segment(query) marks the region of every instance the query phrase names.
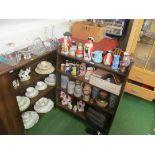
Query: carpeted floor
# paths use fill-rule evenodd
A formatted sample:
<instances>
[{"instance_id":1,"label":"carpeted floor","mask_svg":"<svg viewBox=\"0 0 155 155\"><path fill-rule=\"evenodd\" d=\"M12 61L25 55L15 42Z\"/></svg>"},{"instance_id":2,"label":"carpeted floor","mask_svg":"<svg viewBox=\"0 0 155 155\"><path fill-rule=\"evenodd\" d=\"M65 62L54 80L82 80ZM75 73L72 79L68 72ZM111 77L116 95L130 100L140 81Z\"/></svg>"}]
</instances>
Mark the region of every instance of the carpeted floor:
<instances>
[{"instance_id":1,"label":"carpeted floor","mask_svg":"<svg viewBox=\"0 0 155 155\"><path fill-rule=\"evenodd\" d=\"M121 102L119 106L109 134L114 135L142 135L153 134L155 133L151 130L155 127L155 104L152 102L150 102L128 94L124 94L124 95ZM84 122L70 114L64 111L59 109L55 110L53 109L52 111L42 117L36 125L32 128L27 131L26 134L31 135L86 135L85 131L86 125Z\"/></svg>"}]
</instances>

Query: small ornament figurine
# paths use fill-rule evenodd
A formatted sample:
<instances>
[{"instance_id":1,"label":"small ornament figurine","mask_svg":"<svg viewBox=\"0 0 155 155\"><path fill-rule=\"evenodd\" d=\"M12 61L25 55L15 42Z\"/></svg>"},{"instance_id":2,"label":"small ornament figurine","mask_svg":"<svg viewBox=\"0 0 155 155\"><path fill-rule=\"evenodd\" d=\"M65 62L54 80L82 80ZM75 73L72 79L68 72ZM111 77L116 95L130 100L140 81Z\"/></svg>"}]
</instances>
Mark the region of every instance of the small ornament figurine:
<instances>
[{"instance_id":1,"label":"small ornament figurine","mask_svg":"<svg viewBox=\"0 0 155 155\"><path fill-rule=\"evenodd\" d=\"M124 52L123 61L124 62L126 67L127 67L131 64L130 63L131 58L129 53L128 52Z\"/></svg>"},{"instance_id":2,"label":"small ornament figurine","mask_svg":"<svg viewBox=\"0 0 155 155\"><path fill-rule=\"evenodd\" d=\"M31 71L31 68L30 67L25 70L25 71L21 69L18 75L20 79L20 81L26 81L30 79L30 76L29 75Z\"/></svg>"},{"instance_id":3,"label":"small ornament figurine","mask_svg":"<svg viewBox=\"0 0 155 155\"><path fill-rule=\"evenodd\" d=\"M84 45L84 60L87 61L91 61L92 59L92 53L94 50L94 44L93 46L94 38L93 37L89 37L88 40Z\"/></svg>"},{"instance_id":4,"label":"small ornament figurine","mask_svg":"<svg viewBox=\"0 0 155 155\"><path fill-rule=\"evenodd\" d=\"M77 102L77 108L78 112L84 112L85 103L84 102L80 100L80 101Z\"/></svg>"},{"instance_id":5,"label":"small ornament figurine","mask_svg":"<svg viewBox=\"0 0 155 155\"><path fill-rule=\"evenodd\" d=\"M86 72L86 63L81 63L80 68L80 76L85 76Z\"/></svg>"},{"instance_id":6,"label":"small ornament figurine","mask_svg":"<svg viewBox=\"0 0 155 155\"><path fill-rule=\"evenodd\" d=\"M71 37L69 36L71 36L70 32L66 32L62 35L64 35L64 39L62 45L61 53L68 55L69 53L69 49L71 45Z\"/></svg>"},{"instance_id":7,"label":"small ornament figurine","mask_svg":"<svg viewBox=\"0 0 155 155\"><path fill-rule=\"evenodd\" d=\"M104 65L108 65L111 66L113 61L113 59L112 52L110 50L104 57L103 59Z\"/></svg>"},{"instance_id":8,"label":"small ornament figurine","mask_svg":"<svg viewBox=\"0 0 155 155\"><path fill-rule=\"evenodd\" d=\"M112 65L112 69L117 70L119 66L120 59L120 55L114 55L114 59Z\"/></svg>"},{"instance_id":9,"label":"small ornament figurine","mask_svg":"<svg viewBox=\"0 0 155 155\"><path fill-rule=\"evenodd\" d=\"M76 51L77 49L76 42L74 41L72 41L71 46L69 50L69 55L71 56L75 56Z\"/></svg>"},{"instance_id":10,"label":"small ornament figurine","mask_svg":"<svg viewBox=\"0 0 155 155\"><path fill-rule=\"evenodd\" d=\"M83 51L83 47L82 43L79 43L78 46L76 53L76 57L81 58L83 58L83 54L84 56Z\"/></svg>"}]
</instances>

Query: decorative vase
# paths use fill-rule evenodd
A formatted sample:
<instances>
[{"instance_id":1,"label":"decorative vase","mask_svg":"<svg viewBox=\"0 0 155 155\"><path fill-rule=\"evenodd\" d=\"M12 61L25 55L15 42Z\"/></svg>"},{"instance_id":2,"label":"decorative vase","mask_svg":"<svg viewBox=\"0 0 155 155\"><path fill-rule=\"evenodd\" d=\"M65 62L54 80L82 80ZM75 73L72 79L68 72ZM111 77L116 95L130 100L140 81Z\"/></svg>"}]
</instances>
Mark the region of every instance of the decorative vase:
<instances>
[{"instance_id":1,"label":"decorative vase","mask_svg":"<svg viewBox=\"0 0 155 155\"><path fill-rule=\"evenodd\" d=\"M112 69L117 70L119 66L120 56L121 55L114 55L114 59L112 65Z\"/></svg>"}]
</instances>

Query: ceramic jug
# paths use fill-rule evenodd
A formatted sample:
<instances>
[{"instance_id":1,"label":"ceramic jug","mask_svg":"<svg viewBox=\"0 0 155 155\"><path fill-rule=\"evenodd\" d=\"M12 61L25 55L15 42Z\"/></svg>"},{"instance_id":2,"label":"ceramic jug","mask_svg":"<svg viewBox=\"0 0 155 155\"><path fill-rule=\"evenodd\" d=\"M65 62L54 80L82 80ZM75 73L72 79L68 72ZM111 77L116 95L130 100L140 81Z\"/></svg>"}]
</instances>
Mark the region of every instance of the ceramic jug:
<instances>
[{"instance_id":1,"label":"ceramic jug","mask_svg":"<svg viewBox=\"0 0 155 155\"><path fill-rule=\"evenodd\" d=\"M70 94L74 94L75 82L73 81L69 81L68 84L67 88L67 92Z\"/></svg>"},{"instance_id":2,"label":"ceramic jug","mask_svg":"<svg viewBox=\"0 0 155 155\"><path fill-rule=\"evenodd\" d=\"M77 97L81 97L82 95L82 85L81 84L76 82L76 84L74 90L74 96Z\"/></svg>"},{"instance_id":3,"label":"ceramic jug","mask_svg":"<svg viewBox=\"0 0 155 155\"><path fill-rule=\"evenodd\" d=\"M63 89L67 89L67 86L69 79L67 76L61 75L61 88Z\"/></svg>"},{"instance_id":4,"label":"ceramic jug","mask_svg":"<svg viewBox=\"0 0 155 155\"><path fill-rule=\"evenodd\" d=\"M101 51L94 51L92 54L92 60L96 63L102 63L102 56L103 52Z\"/></svg>"},{"instance_id":5,"label":"ceramic jug","mask_svg":"<svg viewBox=\"0 0 155 155\"><path fill-rule=\"evenodd\" d=\"M112 65L112 69L117 70L118 68L120 59L120 55L114 55L114 59Z\"/></svg>"},{"instance_id":6,"label":"ceramic jug","mask_svg":"<svg viewBox=\"0 0 155 155\"><path fill-rule=\"evenodd\" d=\"M84 60L87 61L91 61L92 59L92 52L94 51L94 47L93 42L94 42L94 38L90 37L89 36L88 40L84 45Z\"/></svg>"},{"instance_id":7,"label":"ceramic jug","mask_svg":"<svg viewBox=\"0 0 155 155\"><path fill-rule=\"evenodd\" d=\"M112 53L110 51L104 56L103 61L104 65L112 65L113 59Z\"/></svg>"}]
</instances>

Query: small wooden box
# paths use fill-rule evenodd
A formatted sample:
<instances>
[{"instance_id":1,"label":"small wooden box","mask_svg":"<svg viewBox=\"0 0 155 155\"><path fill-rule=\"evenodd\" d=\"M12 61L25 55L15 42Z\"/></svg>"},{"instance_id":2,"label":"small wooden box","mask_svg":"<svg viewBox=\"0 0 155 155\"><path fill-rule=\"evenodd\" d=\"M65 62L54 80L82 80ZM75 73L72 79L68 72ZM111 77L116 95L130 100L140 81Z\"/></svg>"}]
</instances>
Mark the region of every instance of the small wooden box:
<instances>
[{"instance_id":1,"label":"small wooden box","mask_svg":"<svg viewBox=\"0 0 155 155\"><path fill-rule=\"evenodd\" d=\"M77 22L73 23L71 29L72 37L75 38L83 40L87 40L89 36L90 37L93 37L95 41L96 42L97 42L101 41L104 37L104 35L106 31L106 27L104 26L100 27L100 26L93 25L88 22L84 21L80 22Z\"/></svg>"},{"instance_id":2,"label":"small wooden box","mask_svg":"<svg viewBox=\"0 0 155 155\"><path fill-rule=\"evenodd\" d=\"M116 95L119 95L120 94L121 86L123 85L117 85L109 82L105 80L99 78L95 76L91 75L89 83L92 85L93 85L106 91L112 93Z\"/></svg>"}]
</instances>

